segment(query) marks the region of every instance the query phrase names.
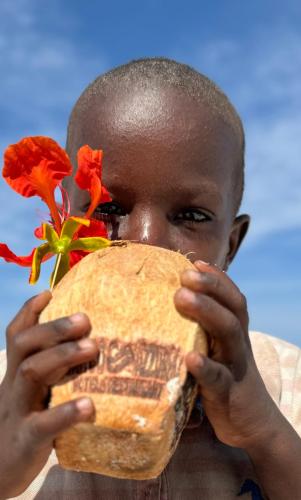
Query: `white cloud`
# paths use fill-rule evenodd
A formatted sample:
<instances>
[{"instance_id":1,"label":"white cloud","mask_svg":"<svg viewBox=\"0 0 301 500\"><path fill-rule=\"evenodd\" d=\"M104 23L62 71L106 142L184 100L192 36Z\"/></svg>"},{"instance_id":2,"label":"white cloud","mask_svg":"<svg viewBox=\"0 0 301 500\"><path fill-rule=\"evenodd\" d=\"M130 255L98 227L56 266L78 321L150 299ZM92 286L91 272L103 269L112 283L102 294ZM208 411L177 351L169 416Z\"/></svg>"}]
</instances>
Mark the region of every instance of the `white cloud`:
<instances>
[{"instance_id":1,"label":"white cloud","mask_svg":"<svg viewBox=\"0 0 301 500\"><path fill-rule=\"evenodd\" d=\"M247 187L244 207L253 214L253 224L250 235L253 242L271 233L294 228L301 230L301 122L300 118L301 106L301 83L300 79L301 53L299 49L301 42L301 36L287 32L282 38L266 45L251 58L249 83L245 81L242 85L243 91L241 105L246 116L247 154L246 159L247 169L246 173Z\"/></svg>"},{"instance_id":2,"label":"white cloud","mask_svg":"<svg viewBox=\"0 0 301 500\"><path fill-rule=\"evenodd\" d=\"M246 181L247 186L244 204L243 208L250 212L253 218L250 235L254 241L271 233L294 228L301 230L301 151L300 147L301 127L300 118L292 114L288 116L281 116L269 123L255 123L248 128L247 164Z\"/></svg>"},{"instance_id":3,"label":"white cloud","mask_svg":"<svg viewBox=\"0 0 301 500\"><path fill-rule=\"evenodd\" d=\"M35 2L31 0L15 0L12 3L11 0L2 0L0 8L1 10L1 18L2 20L1 24L1 28L9 26L7 22L12 18L14 19L15 25L19 28L23 26L26 27L32 26L34 20L33 11Z\"/></svg>"}]
</instances>

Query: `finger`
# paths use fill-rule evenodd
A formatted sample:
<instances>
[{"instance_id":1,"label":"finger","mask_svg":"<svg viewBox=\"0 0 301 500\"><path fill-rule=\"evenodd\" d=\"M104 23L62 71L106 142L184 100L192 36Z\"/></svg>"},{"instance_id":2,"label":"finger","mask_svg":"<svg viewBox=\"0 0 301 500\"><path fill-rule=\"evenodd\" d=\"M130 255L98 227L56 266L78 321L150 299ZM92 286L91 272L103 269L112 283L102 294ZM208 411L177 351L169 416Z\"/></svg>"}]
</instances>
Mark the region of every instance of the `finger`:
<instances>
[{"instance_id":1,"label":"finger","mask_svg":"<svg viewBox=\"0 0 301 500\"><path fill-rule=\"evenodd\" d=\"M52 296L50 291L47 290L37 295L26 301L20 310L8 326L6 331L7 343L7 349L9 352L10 346L10 340L17 332L22 331L34 325L38 322L39 316L42 311L46 306L49 302Z\"/></svg>"},{"instance_id":2,"label":"finger","mask_svg":"<svg viewBox=\"0 0 301 500\"><path fill-rule=\"evenodd\" d=\"M77 339L89 333L91 326L89 319L85 314L79 313L66 317L62 318L42 324L33 326L27 330L16 333L10 340L10 350L8 354L8 367L10 376L14 376L19 365L25 358L39 351L42 351L64 342Z\"/></svg>"},{"instance_id":3,"label":"finger","mask_svg":"<svg viewBox=\"0 0 301 500\"><path fill-rule=\"evenodd\" d=\"M182 315L199 323L203 329L207 332L213 341L211 347L210 357L222 363L226 364L236 371L246 370L246 348L247 344L240 323L234 314L211 298L205 295L193 292L188 289L183 287L176 292L174 300L177 309Z\"/></svg>"},{"instance_id":4,"label":"finger","mask_svg":"<svg viewBox=\"0 0 301 500\"><path fill-rule=\"evenodd\" d=\"M237 316L246 332L248 328L248 321L247 304L245 296L241 293L239 289L226 273L222 272L215 266L206 265L200 261L195 261L196 270L190 269L183 272L181 278L181 285L187 287L194 291L206 294L217 300L221 304L233 312Z\"/></svg>"},{"instance_id":5,"label":"finger","mask_svg":"<svg viewBox=\"0 0 301 500\"><path fill-rule=\"evenodd\" d=\"M95 409L92 400L89 398L85 397L65 403L42 412L31 414L27 422L27 438L31 446L42 444L51 444L58 434L66 430L77 423L81 422L92 421L95 413Z\"/></svg>"},{"instance_id":6,"label":"finger","mask_svg":"<svg viewBox=\"0 0 301 500\"><path fill-rule=\"evenodd\" d=\"M18 370L15 382L16 405L19 413L25 414L30 411L43 408L45 403L45 398L49 387L59 382L66 374L70 368L83 364L96 359L98 354L98 348L95 340L85 338L75 342L67 342L56 346L50 349L38 353L25 359L21 364Z\"/></svg>"},{"instance_id":7,"label":"finger","mask_svg":"<svg viewBox=\"0 0 301 500\"><path fill-rule=\"evenodd\" d=\"M228 400L230 387L233 382L233 377L229 369L222 364L195 352L191 352L186 357L186 363L188 371L194 376L201 389L202 398L203 398L211 402L217 401L225 403Z\"/></svg>"}]
</instances>

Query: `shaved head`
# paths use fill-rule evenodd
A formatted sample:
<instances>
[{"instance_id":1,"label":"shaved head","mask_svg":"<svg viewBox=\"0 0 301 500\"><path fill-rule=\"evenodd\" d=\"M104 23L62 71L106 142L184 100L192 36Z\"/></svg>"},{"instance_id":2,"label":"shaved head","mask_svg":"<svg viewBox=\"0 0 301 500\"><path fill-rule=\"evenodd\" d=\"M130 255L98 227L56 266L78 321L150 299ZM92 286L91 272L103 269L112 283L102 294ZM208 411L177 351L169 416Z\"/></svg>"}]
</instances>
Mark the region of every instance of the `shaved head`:
<instances>
[{"instance_id":1,"label":"shaved head","mask_svg":"<svg viewBox=\"0 0 301 500\"><path fill-rule=\"evenodd\" d=\"M168 94L173 96L174 101L183 96L187 100L188 119L182 113L177 118L179 122L179 131L183 136L183 131L193 127L193 122L198 119L196 110L200 109L198 130L204 133L214 133L213 128L219 128L223 126L227 131L228 139L232 144L231 154L233 158L233 167L231 172L226 172L232 177L233 189L233 207L235 214L240 206L243 191L244 179L244 152L245 144L243 127L240 119L235 109L227 97L212 81L189 66L165 58L153 58L133 61L129 63L118 67L100 76L88 86L78 100L72 112L69 123L67 142L67 150L74 164L76 160L76 151L84 142L96 148L95 144L90 144L91 122L94 122L96 131L108 114L114 117L115 121L112 125L118 128L120 134L126 134L136 120L137 127L148 128L154 133L159 120L169 120L163 108L169 103ZM211 115L211 121L204 122L204 108ZM176 112L176 105L170 107ZM101 143L101 147L105 150L105 144ZM195 132L195 141L199 140ZM118 113L113 111L118 106Z\"/></svg>"}]
</instances>

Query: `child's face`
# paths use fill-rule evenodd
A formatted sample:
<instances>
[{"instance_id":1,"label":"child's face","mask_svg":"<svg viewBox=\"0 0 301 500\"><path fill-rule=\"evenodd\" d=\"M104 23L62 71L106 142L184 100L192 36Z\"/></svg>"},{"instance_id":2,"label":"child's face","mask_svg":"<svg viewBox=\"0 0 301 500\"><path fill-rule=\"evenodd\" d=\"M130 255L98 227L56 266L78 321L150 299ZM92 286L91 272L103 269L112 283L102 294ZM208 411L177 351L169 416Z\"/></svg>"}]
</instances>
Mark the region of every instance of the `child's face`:
<instances>
[{"instance_id":1,"label":"child's face","mask_svg":"<svg viewBox=\"0 0 301 500\"><path fill-rule=\"evenodd\" d=\"M94 215L108 222L109 234L112 239L133 240L187 253L192 261L197 259L216 264L226 269L233 257L248 227L248 217L241 217L235 220L233 175L235 162L239 159L238 142L230 128L219 119L212 117L208 109L176 91L144 91L130 95L114 96L99 105L95 100L76 127L77 143L72 145L71 158L75 161L77 149L84 144L104 150L103 181L114 201L98 209ZM71 190L71 201L76 214L84 213L89 202L88 195L73 186Z\"/></svg>"}]
</instances>

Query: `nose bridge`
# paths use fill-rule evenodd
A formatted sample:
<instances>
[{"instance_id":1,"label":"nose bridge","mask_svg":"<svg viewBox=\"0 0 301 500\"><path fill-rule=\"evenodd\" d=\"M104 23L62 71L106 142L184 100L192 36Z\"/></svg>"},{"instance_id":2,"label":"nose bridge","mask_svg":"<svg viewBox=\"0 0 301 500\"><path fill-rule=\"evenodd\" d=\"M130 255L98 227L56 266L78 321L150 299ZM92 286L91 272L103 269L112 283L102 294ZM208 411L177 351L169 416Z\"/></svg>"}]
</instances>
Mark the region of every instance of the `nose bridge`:
<instances>
[{"instance_id":1,"label":"nose bridge","mask_svg":"<svg viewBox=\"0 0 301 500\"><path fill-rule=\"evenodd\" d=\"M165 213L157 206L151 204L143 205L137 204L128 216L122 232L122 239L127 239L144 243L168 248L169 244L168 237L168 221Z\"/></svg>"}]
</instances>

